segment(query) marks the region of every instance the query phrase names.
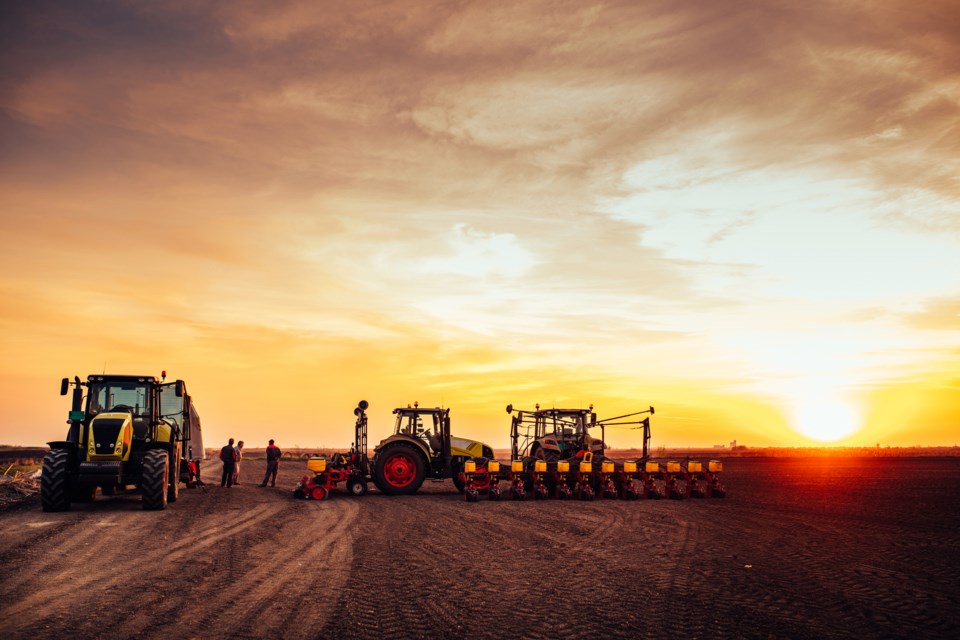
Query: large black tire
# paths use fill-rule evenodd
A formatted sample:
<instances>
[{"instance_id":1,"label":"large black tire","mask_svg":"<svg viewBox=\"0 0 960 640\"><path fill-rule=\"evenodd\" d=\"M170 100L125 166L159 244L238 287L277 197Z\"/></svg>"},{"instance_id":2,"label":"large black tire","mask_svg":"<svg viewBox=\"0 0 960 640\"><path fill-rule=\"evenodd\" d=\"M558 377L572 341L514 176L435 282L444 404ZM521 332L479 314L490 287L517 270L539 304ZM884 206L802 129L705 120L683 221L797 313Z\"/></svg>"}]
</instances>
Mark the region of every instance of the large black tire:
<instances>
[{"instance_id":1,"label":"large black tire","mask_svg":"<svg viewBox=\"0 0 960 640\"><path fill-rule=\"evenodd\" d=\"M463 471L464 464L462 459L455 459L451 465L451 469L452 479L455 486L459 493L464 493L465 487L465 482L461 475Z\"/></svg>"},{"instance_id":2,"label":"large black tire","mask_svg":"<svg viewBox=\"0 0 960 640\"><path fill-rule=\"evenodd\" d=\"M43 511L47 512L66 511L70 506L70 498L68 474L69 450L51 450L46 453L43 460L40 488L41 503Z\"/></svg>"},{"instance_id":3,"label":"large black tire","mask_svg":"<svg viewBox=\"0 0 960 640\"><path fill-rule=\"evenodd\" d=\"M423 483L426 472L426 463L421 452L412 446L404 443L398 443L390 446L378 454L373 474L376 484L381 491L388 495L407 495L415 493Z\"/></svg>"},{"instance_id":4,"label":"large black tire","mask_svg":"<svg viewBox=\"0 0 960 640\"><path fill-rule=\"evenodd\" d=\"M179 475L180 463L180 455L179 446L175 450L174 459L171 463L168 472L167 503L173 503L177 501L179 494L179 489L180 479Z\"/></svg>"},{"instance_id":5,"label":"large black tire","mask_svg":"<svg viewBox=\"0 0 960 640\"><path fill-rule=\"evenodd\" d=\"M169 469L169 461L167 452L155 449L146 452L143 459L143 466L141 482L142 504L144 510L163 510L167 503L167 489Z\"/></svg>"}]
</instances>

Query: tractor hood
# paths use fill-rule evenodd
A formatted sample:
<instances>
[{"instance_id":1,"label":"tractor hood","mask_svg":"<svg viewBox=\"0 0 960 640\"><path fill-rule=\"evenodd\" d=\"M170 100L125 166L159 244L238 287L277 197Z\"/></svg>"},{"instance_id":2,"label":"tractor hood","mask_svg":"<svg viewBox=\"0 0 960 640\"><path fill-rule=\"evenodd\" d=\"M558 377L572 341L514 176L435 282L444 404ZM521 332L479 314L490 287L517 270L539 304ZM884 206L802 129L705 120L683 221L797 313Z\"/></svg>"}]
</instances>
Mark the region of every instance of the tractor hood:
<instances>
[{"instance_id":1,"label":"tractor hood","mask_svg":"<svg viewBox=\"0 0 960 640\"><path fill-rule=\"evenodd\" d=\"M89 425L89 435L87 451L87 457L88 461L121 460L126 459L130 450L133 432L132 415L126 412L107 412L98 415L92 419Z\"/></svg>"},{"instance_id":2,"label":"tractor hood","mask_svg":"<svg viewBox=\"0 0 960 640\"><path fill-rule=\"evenodd\" d=\"M471 457L492 456L492 449L480 442L458 437L451 436L451 455L456 456Z\"/></svg>"}]
</instances>

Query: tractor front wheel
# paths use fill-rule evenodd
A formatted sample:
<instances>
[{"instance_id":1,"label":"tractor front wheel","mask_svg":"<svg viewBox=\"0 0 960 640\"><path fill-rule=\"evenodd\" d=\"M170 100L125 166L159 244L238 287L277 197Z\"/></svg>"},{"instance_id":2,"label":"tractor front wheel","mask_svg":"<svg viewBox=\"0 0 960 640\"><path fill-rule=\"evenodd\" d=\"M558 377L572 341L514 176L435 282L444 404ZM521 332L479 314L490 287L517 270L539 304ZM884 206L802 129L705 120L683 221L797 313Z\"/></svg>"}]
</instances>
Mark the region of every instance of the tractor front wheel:
<instances>
[{"instance_id":1,"label":"tractor front wheel","mask_svg":"<svg viewBox=\"0 0 960 640\"><path fill-rule=\"evenodd\" d=\"M142 506L144 510L161 510L166 507L168 495L169 460L167 452L159 449L152 449L145 453L143 460L142 476L140 486L142 494Z\"/></svg>"},{"instance_id":2,"label":"tractor front wheel","mask_svg":"<svg viewBox=\"0 0 960 640\"><path fill-rule=\"evenodd\" d=\"M409 445L400 443L389 447L378 455L373 473L377 486L385 493L389 495L407 495L415 493L423 483L426 471L426 464L420 452Z\"/></svg>"},{"instance_id":3,"label":"tractor front wheel","mask_svg":"<svg viewBox=\"0 0 960 640\"><path fill-rule=\"evenodd\" d=\"M51 450L46 453L43 460L40 491L42 508L44 512L63 511L68 510L70 506L70 497L68 487L68 474L69 450Z\"/></svg>"}]
</instances>

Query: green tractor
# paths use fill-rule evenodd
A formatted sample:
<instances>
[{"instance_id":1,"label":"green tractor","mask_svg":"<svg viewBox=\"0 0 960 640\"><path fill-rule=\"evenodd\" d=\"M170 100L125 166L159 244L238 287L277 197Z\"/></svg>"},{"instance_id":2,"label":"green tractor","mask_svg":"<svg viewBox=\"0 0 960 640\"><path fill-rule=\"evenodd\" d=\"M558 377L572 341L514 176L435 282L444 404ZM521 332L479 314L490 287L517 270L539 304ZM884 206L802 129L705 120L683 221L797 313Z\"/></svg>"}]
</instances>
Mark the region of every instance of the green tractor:
<instances>
[{"instance_id":1,"label":"green tractor","mask_svg":"<svg viewBox=\"0 0 960 640\"><path fill-rule=\"evenodd\" d=\"M61 382L61 395L66 395L70 386L74 386L66 440L49 442L50 451L44 456L41 481L41 503L44 511L65 511L74 502L91 502L99 488L106 496L133 486L140 489L144 510L159 510L178 499L180 479L191 453L191 445L203 448L199 438L199 419L182 380L165 384L166 371L159 380L153 376L107 375L90 375L84 383L77 376L72 383L67 377ZM191 437L195 430L197 435L196 443Z\"/></svg>"},{"instance_id":2,"label":"green tractor","mask_svg":"<svg viewBox=\"0 0 960 640\"><path fill-rule=\"evenodd\" d=\"M481 442L450 436L450 408L420 408L416 402L413 407L397 408L393 412L396 416L395 433L384 440L375 448L371 476L376 487L382 492L389 495L406 495L416 492L426 478L438 480L451 478L462 493L464 487L463 468L465 460L481 457L493 459L493 449ZM489 483L489 478L475 480L478 490L484 490Z\"/></svg>"}]
</instances>

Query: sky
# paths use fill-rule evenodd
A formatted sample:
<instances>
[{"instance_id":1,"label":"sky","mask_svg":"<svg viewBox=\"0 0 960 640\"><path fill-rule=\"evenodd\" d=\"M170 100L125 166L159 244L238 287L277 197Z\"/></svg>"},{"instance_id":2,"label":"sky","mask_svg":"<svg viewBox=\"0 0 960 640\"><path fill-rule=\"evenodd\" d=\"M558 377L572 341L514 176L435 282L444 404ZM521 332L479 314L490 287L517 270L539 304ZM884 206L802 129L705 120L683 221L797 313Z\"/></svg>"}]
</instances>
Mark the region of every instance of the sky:
<instances>
[{"instance_id":1,"label":"sky","mask_svg":"<svg viewBox=\"0 0 960 640\"><path fill-rule=\"evenodd\" d=\"M185 380L201 414L208 444L236 437L252 445L349 447L356 401L368 400L372 442L390 433L394 406L450 406L454 434L506 447L510 423L504 406L595 407L601 417L653 407L653 446L950 445L958 444L960 419L960 6L951 1L460 2L56 2L3 2L0 47L0 443L32 445L63 438L69 402L58 395L61 377L105 372L160 375ZM639 447L640 432L626 429L607 433L609 447Z\"/></svg>"}]
</instances>

